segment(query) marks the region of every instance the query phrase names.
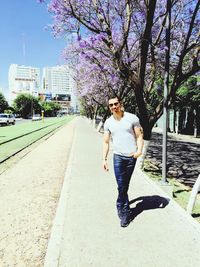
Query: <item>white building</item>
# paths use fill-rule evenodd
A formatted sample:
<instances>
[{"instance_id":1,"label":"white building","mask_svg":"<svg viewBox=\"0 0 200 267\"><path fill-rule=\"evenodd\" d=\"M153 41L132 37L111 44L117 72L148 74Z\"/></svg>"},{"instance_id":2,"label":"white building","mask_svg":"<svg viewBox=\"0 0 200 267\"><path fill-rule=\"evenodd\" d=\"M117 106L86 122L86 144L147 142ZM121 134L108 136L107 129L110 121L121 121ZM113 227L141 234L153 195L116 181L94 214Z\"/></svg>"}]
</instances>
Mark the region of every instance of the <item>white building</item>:
<instances>
[{"instance_id":1,"label":"white building","mask_svg":"<svg viewBox=\"0 0 200 267\"><path fill-rule=\"evenodd\" d=\"M43 68L42 85L43 93L47 95L47 99L52 99L57 101L61 103L62 101L66 101L66 104L68 104L68 107L72 107L74 109L72 110L77 110L76 86L76 84L73 78L73 71L69 66L65 65L58 65L60 66L47 67Z\"/></svg>"},{"instance_id":2,"label":"white building","mask_svg":"<svg viewBox=\"0 0 200 267\"><path fill-rule=\"evenodd\" d=\"M18 94L23 93L29 93L35 96L37 96L39 91L40 85L40 69L35 67L20 65L15 64L11 64L9 68L8 78L9 86L10 101L8 102L12 102L15 99Z\"/></svg>"}]
</instances>

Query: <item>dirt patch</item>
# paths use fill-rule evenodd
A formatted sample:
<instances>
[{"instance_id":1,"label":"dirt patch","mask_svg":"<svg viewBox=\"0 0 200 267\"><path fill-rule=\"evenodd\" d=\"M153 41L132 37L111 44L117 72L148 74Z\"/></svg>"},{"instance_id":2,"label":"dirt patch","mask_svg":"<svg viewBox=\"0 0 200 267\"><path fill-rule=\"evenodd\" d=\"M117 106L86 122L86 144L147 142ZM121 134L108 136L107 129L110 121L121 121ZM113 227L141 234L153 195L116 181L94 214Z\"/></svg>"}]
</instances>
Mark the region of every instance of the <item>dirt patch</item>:
<instances>
[{"instance_id":1,"label":"dirt patch","mask_svg":"<svg viewBox=\"0 0 200 267\"><path fill-rule=\"evenodd\" d=\"M29 152L16 162L0 175L0 212L1 216L0 227L0 267L12 267L16 266L23 267L42 267L44 262L47 246L56 209L62 187L64 175L66 170L67 162L71 147L73 137L74 121L73 120L50 137L32 148Z\"/></svg>"}]
</instances>

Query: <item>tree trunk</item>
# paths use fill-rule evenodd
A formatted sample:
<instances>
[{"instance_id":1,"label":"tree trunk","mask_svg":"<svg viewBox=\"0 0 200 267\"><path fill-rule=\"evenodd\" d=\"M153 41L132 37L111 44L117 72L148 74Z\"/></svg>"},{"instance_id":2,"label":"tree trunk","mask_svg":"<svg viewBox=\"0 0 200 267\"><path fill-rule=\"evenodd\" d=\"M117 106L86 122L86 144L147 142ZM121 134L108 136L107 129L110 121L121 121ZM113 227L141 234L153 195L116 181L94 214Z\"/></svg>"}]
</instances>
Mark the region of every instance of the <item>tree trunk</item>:
<instances>
[{"instance_id":1,"label":"tree trunk","mask_svg":"<svg viewBox=\"0 0 200 267\"><path fill-rule=\"evenodd\" d=\"M174 107L173 112L173 133L177 132L176 131L176 122L177 118L176 114L176 110Z\"/></svg>"},{"instance_id":2,"label":"tree trunk","mask_svg":"<svg viewBox=\"0 0 200 267\"><path fill-rule=\"evenodd\" d=\"M93 117L92 122L92 124L95 129L96 125L96 120L98 108L98 106L94 107Z\"/></svg>"},{"instance_id":3,"label":"tree trunk","mask_svg":"<svg viewBox=\"0 0 200 267\"><path fill-rule=\"evenodd\" d=\"M144 135L144 140L150 140L151 136L152 126L151 128L150 124L146 107L146 104L143 97L143 91L140 85L141 84L138 84L135 89L135 92L136 100L139 112L139 117L141 125L143 129Z\"/></svg>"},{"instance_id":4,"label":"tree trunk","mask_svg":"<svg viewBox=\"0 0 200 267\"><path fill-rule=\"evenodd\" d=\"M200 109L198 105L196 108L196 119L197 131L197 135L199 135L200 133Z\"/></svg>"},{"instance_id":5,"label":"tree trunk","mask_svg":"<svg viewBox=\"0 0 200 267\"><path fill-rule=\"evenodd\" d=\"M187 120L186 125L186 133L189 134L193 134L194 132L194 113L192 107L188 112Z\"/></svg>"},{"instance_id":6,"label":"tree trunk","mask_svg":"<svg viewBox=\"0 0 200 267\"><path fill-rule=\"evenodd\" d=\"M196 139L197 135L197 112L195 108L193 112L194 114L194 136Z\"/></svg>"},{"instance_id":7,"label":"tree trunk","mask_svg":"<svg viewBox=\"0 0 200 267\"><path fill-rule=\"evenodd\" d=\"M186 109L184 108L180 108L179 119L178 129L180 133L182 133L184 128L185 121L186 115Z\"/></svg>"},{"instance_id":8,"label":"tree trunk","mask_svg":"<svg viewBox=\"0 0 200 267\"><path fill-rule=\"evenodd\" d=\"M97 132L101 132L100 131L104 123L108 116L109 112L108 110L107 110L102 119L99 123L98 127L97 128Z\"/></svg>"}]
</instances>

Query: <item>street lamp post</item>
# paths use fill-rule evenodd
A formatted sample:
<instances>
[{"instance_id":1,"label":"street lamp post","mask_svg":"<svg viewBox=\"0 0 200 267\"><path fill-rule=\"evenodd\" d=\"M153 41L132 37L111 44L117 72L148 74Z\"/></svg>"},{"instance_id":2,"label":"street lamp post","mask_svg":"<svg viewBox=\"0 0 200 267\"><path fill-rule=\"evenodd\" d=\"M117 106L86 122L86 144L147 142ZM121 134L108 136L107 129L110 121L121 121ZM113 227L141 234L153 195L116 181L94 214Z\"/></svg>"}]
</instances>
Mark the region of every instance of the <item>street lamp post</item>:
<instances>
[{"instance_id":1,"label":"street lamp post","mask_svg":"<svg viewBox=\"0 0 200 267\"><path fill-rule=\"evenodd\" d=\"M167 177L166 179L167 173L167 138L168 118L168 101L169 81L169 76L170 56L170 40L171 20L171 0L167 0L167 9L166 28L166 44L165 64L164 83L164 90L163 109L163 141L162 160L162 181L163 183L167 183Z\"/></svg>"}]
</instances>

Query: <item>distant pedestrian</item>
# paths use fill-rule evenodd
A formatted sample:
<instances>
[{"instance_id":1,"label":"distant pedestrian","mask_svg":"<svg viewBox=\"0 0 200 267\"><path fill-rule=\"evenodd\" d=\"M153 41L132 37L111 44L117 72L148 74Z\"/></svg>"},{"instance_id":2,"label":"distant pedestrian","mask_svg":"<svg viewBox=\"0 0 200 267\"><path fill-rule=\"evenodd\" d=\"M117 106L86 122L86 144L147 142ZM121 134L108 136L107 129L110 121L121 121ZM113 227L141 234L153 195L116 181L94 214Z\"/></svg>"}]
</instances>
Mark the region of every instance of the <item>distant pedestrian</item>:
<instances>
[{"instance_id":1,"label":"distant pedestrian","mask_svg":"<svg viewBox=\"0 0 200 267\"><path fill-rule=\"evenodd\" d=\"M135 115L124 111L119 99L119 98L114 96L109 99L109 108L112 114L105 122L104 127L103 150L103 167L105 171L109 171L108 167L107 158L109 151L110 140L112 136L113 148L113 154L114 170L117 183L118 187L118 196L116 204L117 208L118 215L120 219L121 227L125 227L129 225L130 221L130 210L128 194L128 190L131 177L136 163L136 159L142 154L143 142L143 133L138 117Z\"/></svg>"}]
</instances>

